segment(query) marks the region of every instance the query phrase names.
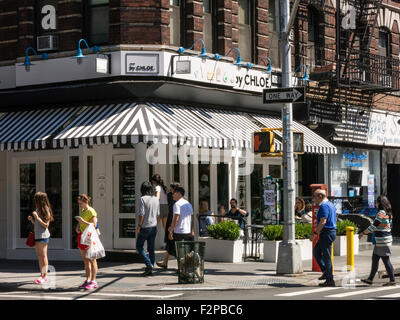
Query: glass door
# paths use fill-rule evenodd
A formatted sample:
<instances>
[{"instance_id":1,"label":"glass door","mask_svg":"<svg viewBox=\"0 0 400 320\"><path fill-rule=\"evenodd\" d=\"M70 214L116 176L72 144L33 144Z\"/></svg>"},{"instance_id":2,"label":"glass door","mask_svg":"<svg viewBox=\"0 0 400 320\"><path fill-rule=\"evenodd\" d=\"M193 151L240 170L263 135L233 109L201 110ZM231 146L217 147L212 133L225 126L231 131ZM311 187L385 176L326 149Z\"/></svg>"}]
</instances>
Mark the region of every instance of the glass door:
<instances>
[{"instance_id":1,"label":"glass door","mask_svg":"<svg viewBox=\"0 0 400 320\"><path fill-rule=\"evenodd\" d=\"M135 163L133 155L127 155L125 156L114 156L114 204L113 208L114 236L114 249L134 249L136 244L136 216L135 181Z\"/></svg>"}]
</instances>

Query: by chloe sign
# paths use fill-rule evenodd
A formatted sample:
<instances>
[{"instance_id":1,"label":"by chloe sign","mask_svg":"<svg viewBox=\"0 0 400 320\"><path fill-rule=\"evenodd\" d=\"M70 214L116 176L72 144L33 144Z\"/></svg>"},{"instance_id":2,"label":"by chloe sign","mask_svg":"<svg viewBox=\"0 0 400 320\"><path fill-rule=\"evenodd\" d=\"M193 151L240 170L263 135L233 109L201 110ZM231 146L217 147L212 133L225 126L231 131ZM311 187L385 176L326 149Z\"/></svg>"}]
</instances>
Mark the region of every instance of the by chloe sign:
<instances>
[{"instance_id":1,"label":"by chloe sign","mask_svg":"<svg viewBox=\"0 0 400 320\"><path fill-rule=\"evenodd\" d=\"M159 72L159 54L152 54L130 53L126 53L126 74L149 75L157 75Z\"/></svg>"}]
</instances>

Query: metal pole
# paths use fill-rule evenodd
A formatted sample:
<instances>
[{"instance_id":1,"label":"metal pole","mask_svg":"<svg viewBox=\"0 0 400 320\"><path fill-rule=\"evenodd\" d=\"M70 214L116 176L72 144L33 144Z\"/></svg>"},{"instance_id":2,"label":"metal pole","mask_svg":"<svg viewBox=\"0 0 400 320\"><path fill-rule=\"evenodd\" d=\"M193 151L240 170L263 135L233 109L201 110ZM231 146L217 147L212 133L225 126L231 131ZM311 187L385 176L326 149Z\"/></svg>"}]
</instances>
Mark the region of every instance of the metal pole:
<instances>
[{"instance_id":1,"label":"metal pole","mask_svg":"<svg viewBox=\"0 0 400 320\"><path fill-rule=\"evenodd\" d=\"M283 240L279 245L277 269L277 274L293 274L302 272L302 264L299 245L295 242L295 220L294 216L295 194L295 169L293 149L293 120L292 103L284 103L282 110L283 142L283 160L282 158L284 186L283 199L284 218L283 235ZM285 32L289 23L290 9L290 5L289 0L280 0L280 31L280 45L282 61L282 87L292 87L291 78L291 49L289 43L289 37L286 36Z\"/></svg>"}]
</instances>

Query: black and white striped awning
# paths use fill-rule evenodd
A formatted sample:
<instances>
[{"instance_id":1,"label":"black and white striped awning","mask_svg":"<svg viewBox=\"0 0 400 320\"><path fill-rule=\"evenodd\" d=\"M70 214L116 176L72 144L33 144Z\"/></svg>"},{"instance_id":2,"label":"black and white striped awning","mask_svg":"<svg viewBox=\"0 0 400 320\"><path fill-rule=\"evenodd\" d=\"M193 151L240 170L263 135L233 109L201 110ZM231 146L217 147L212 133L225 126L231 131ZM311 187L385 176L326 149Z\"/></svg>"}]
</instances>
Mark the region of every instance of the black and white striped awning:
<instances>
[{"instance_id":1,"label":"black and white striped awning","mask_svg":"<svg viewBox=\"0 0 400 320\"><path fill-rule=\"evenodd\" d=\"M253 132L260 131L260 127L250 120L252 119L245 114L246 113L214 109L196 108L189 107L193 112L209 124L226 136L232 141L232 145L237 148L252 148L252 142ZM282 150L282 143L275 138L275 150L279 151Z\"/></svg>"},{"instance_id":2,"label":"black and white striped awning","mask_svg":"<svg viewBox=\"0 0 400 320\"><path fill-rule=\"evenodd\" d=\"M62 109L51 109L28 111L11 112L5 113L0 117L0 150L17 150L45 148L47 139L53 134L81 108L64 108Z\"/></svg>"},{"instance_id":3,"label":"black and white striped awning","mask_svg":"<svg viewBox=\"0 0 400 320\"><path fill-rule=\"evenodd\" d=\"M337 149L334 145L330 143L307 127L293 120L293 129L300 132L304 133L304 148L306 153L337 154ZM282 128L282 119L279 117L252 113L249 115L255 119L267 128ZM281 132L275 132L281 136Z\"/></svg>"},{"instance_id":4,"label":"black and white striped awning","mask_svg":"<svg viewBox=\"0 0 400 320\"><path fill-rule=\"evenodd\" d=\"M120 142L124 144L128 143L137 144L141 138L143 142L151 141L155 143L159 142L193 146L222 148L226 142L227 139L216 130L209 126L186 108L174 105L154 103L126 103L124 104L94 106L83 109L76 118L58 134L53 138L53 146L71 146L101 144L116 143Z\"/></svg>"}]
</instances>

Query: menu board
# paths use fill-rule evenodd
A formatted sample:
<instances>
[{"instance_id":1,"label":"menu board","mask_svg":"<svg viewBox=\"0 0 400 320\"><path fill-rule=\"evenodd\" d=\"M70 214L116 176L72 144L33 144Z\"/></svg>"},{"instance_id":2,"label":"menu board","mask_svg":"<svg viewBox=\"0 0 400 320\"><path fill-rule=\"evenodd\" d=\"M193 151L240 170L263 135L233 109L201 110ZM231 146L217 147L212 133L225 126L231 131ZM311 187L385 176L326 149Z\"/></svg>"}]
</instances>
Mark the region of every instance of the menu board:
<instances>
[{"instance_id":1,"label":"menu board","mask_svg":"<svg viewBox=\"0 0 400 320\"><path fill-rule=\"evenodd\" d=\"M119 219L119 238L135 238L136 234L135 219Z\"/></svg>"},{"instance_id":2,"label":"menu board","mask_svg":"<svg viewBox=\"0 0 400 320\"><path fill-rule=\"evenodd\" d=\"M119 164L119 214L127 213L131 214L135 212L135 172L134 161L120 161Z\"/></svg>"}]
</instances>

